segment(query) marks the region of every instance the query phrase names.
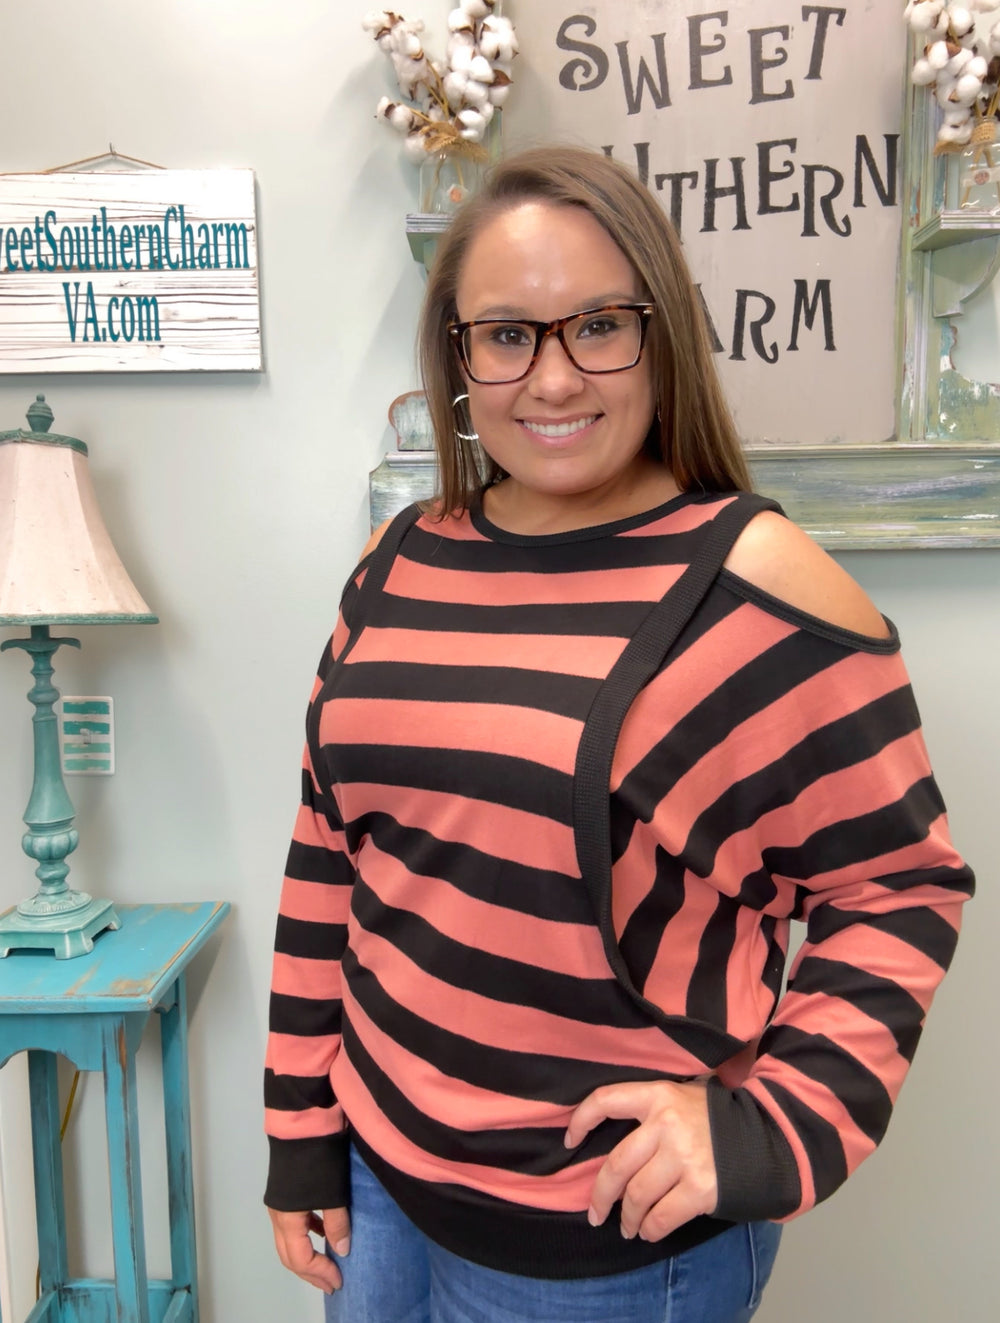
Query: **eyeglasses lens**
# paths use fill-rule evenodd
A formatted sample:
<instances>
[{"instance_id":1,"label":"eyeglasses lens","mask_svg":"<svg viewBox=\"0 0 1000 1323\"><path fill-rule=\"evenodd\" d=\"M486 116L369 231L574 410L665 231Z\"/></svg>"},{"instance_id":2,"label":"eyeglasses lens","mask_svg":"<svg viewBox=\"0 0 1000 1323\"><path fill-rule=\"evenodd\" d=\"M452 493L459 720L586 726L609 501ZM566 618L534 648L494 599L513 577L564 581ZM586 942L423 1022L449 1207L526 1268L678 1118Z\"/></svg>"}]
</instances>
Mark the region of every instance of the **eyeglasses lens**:
<instances>
[{"instance_id":1,"label":"eyeglasses lens","mask_svg":"<svg viewBox=\"0 0 1000 1323\"><path fill-rule=\"evenodd\" d=\"M563 342L571 360L578 369L587 372L615 372L634 366L640 355L642 340L642 320L640 314L631 309L609 308L580 314L567 321L563 330ZM496 384L517 380L527 372L535 350L535 324L500 320L477 323L465 330L464 349L470 371L481 382Z\"/></svg>"}]
</instances>

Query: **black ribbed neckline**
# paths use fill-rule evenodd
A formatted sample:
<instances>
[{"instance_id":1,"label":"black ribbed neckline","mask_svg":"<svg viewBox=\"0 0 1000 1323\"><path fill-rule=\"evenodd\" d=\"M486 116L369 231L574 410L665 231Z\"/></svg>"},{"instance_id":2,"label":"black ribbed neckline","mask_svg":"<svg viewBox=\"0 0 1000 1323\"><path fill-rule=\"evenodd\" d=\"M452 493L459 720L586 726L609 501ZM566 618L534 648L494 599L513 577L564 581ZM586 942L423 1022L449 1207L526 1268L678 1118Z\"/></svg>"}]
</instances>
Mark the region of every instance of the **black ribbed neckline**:
<instances>
[{"instance_id":1,"label":"black ribbed neckline","mask_svg":"<svg viewBox=\"0 0 1000 1323\"><path fill-rule=\"evenodd\" d=\"M495 542L518 546L547 546L590 541L629 531L655 521L693 502L722 499L734 493L683 492L652 508L614 521L551 534L517 534L506 530L493 523L484 513L482 503L484 488L476 493L469 508L470 520L476 531Z\"/></svg>"}]
</instances>

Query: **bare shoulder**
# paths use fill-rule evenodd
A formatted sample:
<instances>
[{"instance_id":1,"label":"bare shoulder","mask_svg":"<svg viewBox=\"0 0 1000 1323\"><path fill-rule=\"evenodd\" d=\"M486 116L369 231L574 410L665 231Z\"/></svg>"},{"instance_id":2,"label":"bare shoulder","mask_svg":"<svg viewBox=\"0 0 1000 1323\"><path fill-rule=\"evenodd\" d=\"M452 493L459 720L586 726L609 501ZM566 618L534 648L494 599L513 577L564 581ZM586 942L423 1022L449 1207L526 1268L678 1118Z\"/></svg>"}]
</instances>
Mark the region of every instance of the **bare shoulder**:
<instances>
[{"instance_id":1,"label":"bare shoulder","mask_svg":"<svg viewBox=\"0 0 1000 1323\"><path fill-rule=\"evenodd\" d=\"M359 561L363 560L375 550L392 521L391 518L382 522L371 534L363 549Z\"/></svg>"},{"instance_id":2,"label":"bare shoulder","mask_svg":"<svg viewBox=\"0 0 1000 1323\"><path fill-rule=\"evenodd\" d=\"M795 608L841 628L870 637L887 638L889 632L881 615L861 588L842 567L797 526L776 512L763 512L752 520L737 540L725 563L726 568L759 589Z\"/></svg>"}]
</instances>

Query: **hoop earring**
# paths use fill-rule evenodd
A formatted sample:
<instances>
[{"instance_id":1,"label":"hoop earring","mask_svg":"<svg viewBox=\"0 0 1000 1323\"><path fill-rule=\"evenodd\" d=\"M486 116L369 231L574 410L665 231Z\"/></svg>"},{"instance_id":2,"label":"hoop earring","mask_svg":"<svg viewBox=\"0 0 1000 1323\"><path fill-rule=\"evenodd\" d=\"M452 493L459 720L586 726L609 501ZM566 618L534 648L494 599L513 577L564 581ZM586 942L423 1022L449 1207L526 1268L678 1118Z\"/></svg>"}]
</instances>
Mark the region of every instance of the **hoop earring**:
<instances>
[{"instance_id":1,"label":"hoop earring","mask_svg":"<svg viewBox=\"0 0 1000 1323\"><path fill-rule=\"evenodd\" d=\"M460 410L460 404L469 400L469 396L466 392L458 395L453 399L452 406L455 413L455 433L458 440L478 444L479 438L472 425L467 404L464 410Z\"/></svg>"}]
</instances>

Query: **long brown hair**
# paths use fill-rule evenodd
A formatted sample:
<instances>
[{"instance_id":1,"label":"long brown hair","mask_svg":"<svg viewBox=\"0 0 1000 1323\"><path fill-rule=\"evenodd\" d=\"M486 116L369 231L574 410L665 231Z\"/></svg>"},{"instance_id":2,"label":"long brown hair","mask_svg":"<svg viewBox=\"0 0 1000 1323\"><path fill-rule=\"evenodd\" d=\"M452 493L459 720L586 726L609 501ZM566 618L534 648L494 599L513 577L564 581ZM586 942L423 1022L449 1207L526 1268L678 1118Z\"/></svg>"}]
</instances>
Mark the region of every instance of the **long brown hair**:
<instances>
[{"instance_id":1,"label":"long brown hair","mask_svg":"<svg viewBox=\"0 0 1000 1323\"><path fill-rule=\"evenodd\" d=\"M480 458L474 441L460 435L469 431L464 410L457 417L453 402L466 388L447 328L457 317L457 288L468 249L480 231L499 214L529 201L583 208L597 220L629 260L656 311L650 325L647 348L657 399L658 433L651 431L652 447L669 469L681 490L750 490L752 485L733 422L716 373L703 310L672 225L658 202L624 166L597 152L573 146L536 147L498 162L489 172L481 189L457 214L441 242L428 281L419 330L420 366L434 432L440 470L439 508L444 512L465 509L482 483L495 480L501 472L489 457Z\"/></svg>"}]
</instances>

